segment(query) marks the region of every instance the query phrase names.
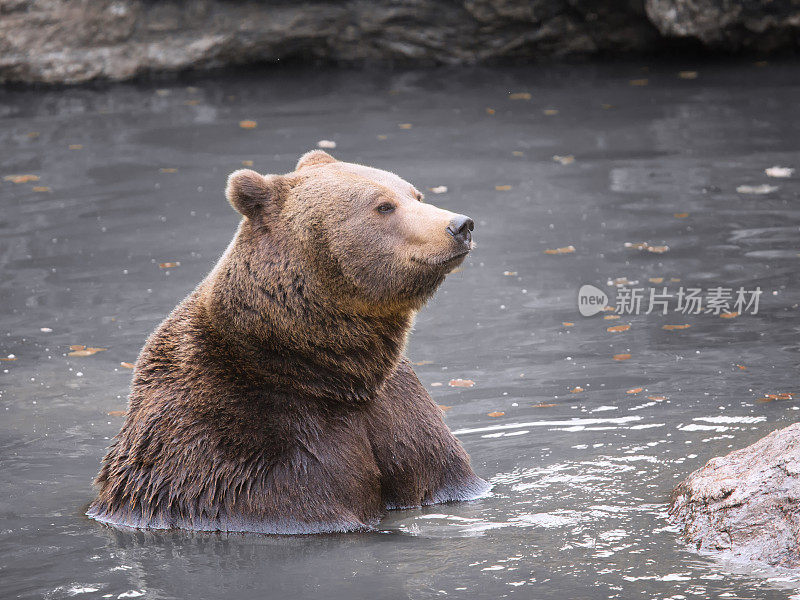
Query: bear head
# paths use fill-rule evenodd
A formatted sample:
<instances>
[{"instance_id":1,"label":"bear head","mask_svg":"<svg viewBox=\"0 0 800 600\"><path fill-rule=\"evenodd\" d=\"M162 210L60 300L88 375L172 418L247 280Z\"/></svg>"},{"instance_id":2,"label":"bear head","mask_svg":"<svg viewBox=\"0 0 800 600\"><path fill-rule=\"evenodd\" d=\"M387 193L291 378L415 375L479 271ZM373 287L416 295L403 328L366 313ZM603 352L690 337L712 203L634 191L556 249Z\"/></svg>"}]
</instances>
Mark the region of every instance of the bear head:
<instances>
[{"instance_id":1,"label":"bear head","mask_svg":"<svg viewBox=\"0 0 800 600\"><path fill-rule=\"evenodd\" d=\"M226 195L232 206L244 216L239 235L263 244L280 245L284 255L300 261L305 275L324 286L326 296L343 305L416 310L429 298L447 274L459 265L472 248L473 221L468 217L438 208L423 201L423 195L411 184L391 172L337 160L324 151L316 150L301 156L294 172L283 175L263 175L244 168L229 175ZM264 277L275 276L265 272Z\"/></svg>"}]
</instances>

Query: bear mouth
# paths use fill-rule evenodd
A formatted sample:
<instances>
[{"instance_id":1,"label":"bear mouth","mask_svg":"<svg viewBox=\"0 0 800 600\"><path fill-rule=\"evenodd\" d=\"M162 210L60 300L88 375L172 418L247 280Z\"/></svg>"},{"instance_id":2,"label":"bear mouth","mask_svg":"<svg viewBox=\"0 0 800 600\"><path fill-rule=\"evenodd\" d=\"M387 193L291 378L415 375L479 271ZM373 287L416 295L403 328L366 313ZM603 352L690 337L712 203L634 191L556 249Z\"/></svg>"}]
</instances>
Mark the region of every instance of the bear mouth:
<instances>
[{"instance_id":1,"label":"bear mouth","mask_svg":"<svg viewBox=\"0 0 800 600\"><path fill-rule=\"evenodd\" d=\"M467 249L452 255L448 257L432 259L421 259L416 257L412 257L413 261L427 266L440 267L447 267L453 265L457 262L459 262L471 251Z\"/></svg>"}]
</instances>

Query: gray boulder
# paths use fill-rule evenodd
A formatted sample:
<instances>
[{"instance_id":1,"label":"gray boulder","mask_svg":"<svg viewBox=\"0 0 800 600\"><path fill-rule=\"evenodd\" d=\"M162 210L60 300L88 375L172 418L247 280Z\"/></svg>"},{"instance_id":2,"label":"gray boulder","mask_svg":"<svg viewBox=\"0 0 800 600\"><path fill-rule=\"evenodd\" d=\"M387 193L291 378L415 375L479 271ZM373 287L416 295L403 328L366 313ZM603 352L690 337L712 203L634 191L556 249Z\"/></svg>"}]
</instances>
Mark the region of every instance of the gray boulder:
<instances>
[{"instance_id":1,"label":"gray boulder","mask_svg":"<svg viewBox=\"0 0 800 600\"><path fill-rule=\"evenodd\" d=\"M775 567L795 568L800 566L800 423L774 432L750 446L711 460L703 467L693 473L674 489L669 513L672 521L680 526L686 539L700 550L720 552L727 558L745 562L756 561Z\"/></svg>"}]
</instances>

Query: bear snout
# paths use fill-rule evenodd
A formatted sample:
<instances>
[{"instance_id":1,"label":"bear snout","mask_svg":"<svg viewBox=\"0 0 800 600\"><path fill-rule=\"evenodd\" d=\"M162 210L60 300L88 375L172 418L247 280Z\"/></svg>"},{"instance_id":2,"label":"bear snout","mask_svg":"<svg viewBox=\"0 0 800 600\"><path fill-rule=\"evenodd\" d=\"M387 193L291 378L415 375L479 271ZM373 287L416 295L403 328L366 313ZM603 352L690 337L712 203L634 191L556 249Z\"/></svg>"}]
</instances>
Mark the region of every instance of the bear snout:
<instances>
[{"instance_id":1,"label":"bear snout","mask_svg":"<svg viewBox=\"0 0 800 600\"><path fill-rule=\"evenodd\" d=\"M446 230L456 241L461 243L470 244L471 240L471 233L474 229L474 222L469 216L458 214L453 217L446 228Z\"/></svg>"}]
</instances>

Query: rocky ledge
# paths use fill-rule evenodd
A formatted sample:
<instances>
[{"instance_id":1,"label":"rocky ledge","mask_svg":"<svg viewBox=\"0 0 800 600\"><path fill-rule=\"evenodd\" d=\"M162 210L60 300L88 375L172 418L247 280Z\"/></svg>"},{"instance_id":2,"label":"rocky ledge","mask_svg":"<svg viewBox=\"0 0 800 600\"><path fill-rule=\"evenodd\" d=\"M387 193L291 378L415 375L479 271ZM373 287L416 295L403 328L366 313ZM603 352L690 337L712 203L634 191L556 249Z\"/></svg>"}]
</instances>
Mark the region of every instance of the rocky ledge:
<instances>
[{"instance_id":1,"label":"rocky ledge","mask_svg":"<svg viewBox=\"0 0 800 600\"><path fill-rule=\"evenodd\" d=\"M774 432L748 447L714 459L692 474L673 490L670 518L682 528L686 539L700 550L720 552L727 558L743 562L756 561L773 567L794 568L800 566L800 423Z\"/></svg>"},{"instance_id":2,"label":"rocky ledge","mask_svg":"<svg viewBox=\"0 0 800 600\"><path fill-rule=\"evenodd\" d=\"M383 0L314 0L299 3L281 0L0 0L0 82L53 83L78 83L96 79L126 80L146 74L279 61L289 59L348 63L397 62L418 64L472 64L503 60L533 60L592 55L637 55L669 51L675 40L687 39L716 51L760 53L798 49L800 25L800 4L791 0L756 1L704 0Z\"/></svg>"}]
</instances>

